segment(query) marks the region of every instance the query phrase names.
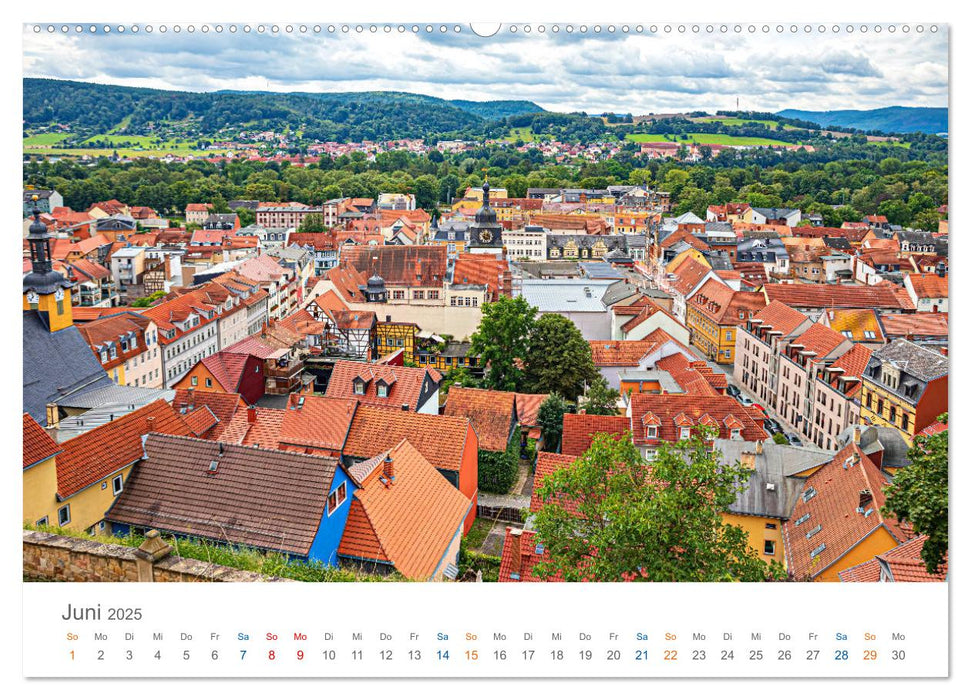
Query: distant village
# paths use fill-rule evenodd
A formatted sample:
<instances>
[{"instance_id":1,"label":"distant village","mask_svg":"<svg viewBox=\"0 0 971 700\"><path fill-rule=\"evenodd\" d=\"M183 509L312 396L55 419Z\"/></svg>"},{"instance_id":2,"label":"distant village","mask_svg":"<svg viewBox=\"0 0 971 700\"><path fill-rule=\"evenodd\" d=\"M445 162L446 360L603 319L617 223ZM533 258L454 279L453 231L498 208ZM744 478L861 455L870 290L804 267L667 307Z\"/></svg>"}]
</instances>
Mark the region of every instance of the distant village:
<instances>
[{"instance_id":1,"label":"distant village","mask_svg":"<svg viewBox=\"0 0 971 700\"><path fill-rule=\"evenodd\" d=\"M482 571L462 564L463 543L497 560L496 581L540 581L533 568L550 556L532 526L543 478L574 463L600 434L627 436L649 464L661 446L710 430L721 458L750 469L749 483L721 517L746 532L751 549L798 581L936 581L919 560L924 537L882 511L885 487L909 464L908 451L917 438L943 431L948 404L948 227L944 208L938 231L907 230L876 214L828 227L817 212L733 202L675 216L671 194L645 186L619 185L598 189L531 188L520 198L486 182L445 203L439 216L416 207L415 195L397 192L319 202L232 201L228 208L252 210L256 223L242 227L237 213L219 213L207 202L191 203L179 219L113 199L73 212L54 190L23 190L23 501L26 539L46 527L86 537L133 535L193 539L275 553L348 571L426 581L482 581ZM582 333L599 374L618 397L613 416L587 413L582 395L552 438L538 417L549 395L467 387L490 369L473 353L471 340L490 304L519 297L544 315L564 316ZM370 155L391 148L424 153L431 147L415 139L387 144L317 144L294 165L362 150ZM620 145L543 143L523 145L553 157L603 159ZM641 150L652 157L700 158L696 145L643 142ZM513 455L515 474L504 492L483 474L501 454ZM227 142L222 157L280 158ZM435 149L459 153L470 144L439 141ZM258 137L283 146L279 133Z\"/></svg>"}]
</instances>

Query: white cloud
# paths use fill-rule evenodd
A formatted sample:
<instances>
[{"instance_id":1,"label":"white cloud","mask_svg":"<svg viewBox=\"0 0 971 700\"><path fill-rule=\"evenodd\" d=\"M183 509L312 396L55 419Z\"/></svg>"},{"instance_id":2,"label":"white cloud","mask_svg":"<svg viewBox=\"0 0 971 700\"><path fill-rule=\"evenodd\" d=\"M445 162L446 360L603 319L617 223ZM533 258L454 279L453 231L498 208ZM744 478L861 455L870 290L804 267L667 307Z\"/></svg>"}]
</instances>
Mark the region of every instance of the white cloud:
<instances>
[{"instance_id":1,"label":"white cloud","mask_svg":"<svg viewBox=\"0 0 971 700\"><path fill-rule=\"evenodd\" d=\"M890 105L937 106L947 105L948 59L946 31L936 34L778 33L698 33L651 35L528 35L503 32L489 40L469 34L372 34L322 35L188 34L68 35L26 32L23 63L25 75L194 91L222 90L325 91L399 90L455 99L528 99L552 110L644 112L733 108L738 97L743 108L766 111L782 109L863 109Z\"/></svg>"}]
</instances>

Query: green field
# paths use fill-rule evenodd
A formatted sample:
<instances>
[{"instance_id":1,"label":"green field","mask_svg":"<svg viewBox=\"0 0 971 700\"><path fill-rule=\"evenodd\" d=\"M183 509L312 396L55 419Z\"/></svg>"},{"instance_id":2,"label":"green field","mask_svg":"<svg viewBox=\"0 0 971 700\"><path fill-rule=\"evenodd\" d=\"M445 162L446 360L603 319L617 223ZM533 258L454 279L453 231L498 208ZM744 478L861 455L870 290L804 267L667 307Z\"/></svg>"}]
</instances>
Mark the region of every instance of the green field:
<instances>
[{"instance_id":1,"label":"green field","mask_svg":"<svg viewBox=\"0 0 971 700\"><path fill-rule=\"evenodd\" d=\"M23 139L23 144L25 148L29 148L49 146L59 142L71 136L73 134L65 133L41 133L31 135Z\"/></svg>"},{"instance_id":2,"label":"green field","mask_svg":"<svg viewBox=\"0 0 971 700\"><path fill-rule=\"evenodd\" d=\"M509 142L514 142L518 140L521 140L527 143L536 142L542 140L546 136L534 134L531 127L521 127L517 128L512 128L507 136L503 140Z\"/></svg>"},{"instance_id":3,"label":"green field","mask_svg":"<svg viewBox=\"0 0 971 700\"><path fill-rule=\"evenodd\" d=\"M748 123L757 123L770 128L774 129L778 126L779 122L773 120L745 119L733 117L702 117L691 120L700 123L708 123L719 122L729 126L739 126ZM796 127L789 125L783 125L783 130L794 130Z\"/></svg>"},{"instance_id":4,"label":"green field","mask_svg":"<svg viewBox=\"0 0 971 700\"><path fill-rule=\"evenodd\" d=\"M758 137L746 137L721 134L690 133L685 135L680 135L676 138L660 134L628 134L626 139L638 143L645 143L666 141L689 142L701 145L707 144L712 145L759 146L769 146L792 145L782 141Z\"/></svg>"}]
</instances>

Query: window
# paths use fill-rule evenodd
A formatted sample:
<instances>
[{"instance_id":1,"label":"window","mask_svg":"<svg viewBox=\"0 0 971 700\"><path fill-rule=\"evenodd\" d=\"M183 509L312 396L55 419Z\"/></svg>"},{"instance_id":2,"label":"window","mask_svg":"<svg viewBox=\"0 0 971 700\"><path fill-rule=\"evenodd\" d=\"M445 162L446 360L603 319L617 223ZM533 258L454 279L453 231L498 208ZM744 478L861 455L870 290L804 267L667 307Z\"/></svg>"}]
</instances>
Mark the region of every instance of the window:
<instances>
[{"instance_id":1,"label":"window","mask_svg":"<svg viewBox=\"0 0 971 700\"><path fill-rule=\"evenodd\" d=\"M909 414L903 413L901 417L901 427L905 430L909 430Z\"/></svg>"},{"instance_id":2,"label":"window","mask_svg":"<svg viewBox=\"0 0 971 700\"><path fill-rule=\"evenodd\" d=\"M776 530L777 528L777 524L772 522L768 522L764 525L766 529Z\"/></svg>"},{"instance_id":3,"label":"window","mask_svg":"<svg viewBox=\"0 0 971 700\"><path fill-rule=\"evenodd\" d=\"M876 338L875 332L871 330L865 330L863 331L864 339L872 340Z\"/></svg>"},{"instance_id":4,"label":"window","mask_svg":"<svg viewBox=\"0 0 971 700\"><path fill-rule=\"evenodd\" d=\"M365 383L359 379L354 381L353 388L354 394L359 395L364 395L365 391Z\"/></svg>"},{"instance_id":5,"label":"window","mask_svg":"<svg viewBox=\"0 0 971 700\"><path fill-rule=\"evenodd\" d=\"M802 498L805 503L812 499L817 493L816 489L814 487L810 487L803 493Z\"/></svg>"},{"instance_id":6,"label":"window","mask_svg":"<svg viewBox=\"0 0 971 700\"><path fill-rule=\"evenodd\" d=\"M70 514L70 505L68 504L58 509L58 521L60 526L63 526L69 523L71 519Z\"/></svg>"},{"instance_id":7,"label":"window","mask_svg":"<svg viewBox=\"0 0 971 700\"><path fill-rule=\"evenodd\" d=\"M192 386L197 386L198 384L198 377L194 376L192 376L190 382Z\"/></svg>"},{"instance_id":8,"label":"window","mask_svg":"<svg viewBox=\"0 0 971 700\"><path fill-rule=\"evenodd\" d=\"M775 556L775 540L764 540L764 554L768 556Z\"/></svg>"},{"instance_id":9,"label":"window","mask_svg":"<svg viewBox=\"0 0 971 700\"><path fill-rule=\"evenodd\" d=\"M123 476L119 474L115 476L112 480L112 490L114 495L118 495L122 491L123 487Z\"/></svg>"},{"instance_id":10,"label":"window","mask_svg":"<svg viewBox=\"0 0 971 700\"><path fill-rule=\"evenodd\" d=\"M810 539L821 531L822 527L821 525L817 525L806 533L806 539Z\"/></svg>"},{"instance_id":11,"label":"window","mask_svg":"<svg viewBox=\"0 0 971 700\"><path fill-rule=\"evenodd\" d=\"M810 518L811 514L807 513L798 518L794 523L794 525L798 526L806 521Z\"/></svg>"},{"instance_id":12,"label":"window","mask_svg":"<svg viewBox=\"0 0 971 700\"><path fill-rule=\"evenodd\" d=\"M735 428L731 430L731 439L734 440L740 440L741 438L741 433L740 429L736 428Z\"/></svg>"},{"instance_id":13,"label":"window","mask_svg":"<svg viewBox=\"0 0 971 700\"><path fill-rule=\"evenodd\" d=\"M45 516L44 517L37 521L36 524L38 526L44 526L48 525L48 518L49 517Z\"/></svg>"},{"instance_id":14,"label":"window","mask_svg":"<svg viewBox=\"0 0 971 700\"><path fill-rule=\"evenodd\" d=\"M388 386L380 382L377 386L377 395L380 397L388 397Z\"/></svg>"},{"instance_id":15,"label":"window","mask_svg":"<svg viewBox=\"0 0 971 700\"><path fill-rule=\"evenodd\" d=\"M342 505L346 498L346 484L342 483L338 488L329 495L327 504L328 516L335 511Z\"/></svg>"},{"instance_id":16,"label":"window","mask_svg":"<svg viewBox=\"0 0 971 700\"><path fill-rule=\"evenodd\" d=\"M205 380L205 385L207 388L211 388L212 386L212 379L207 377Z\"/></svg>"},{"instance_id":17,"label":"window","mask_svg":"<svg viewBox=\"0 0 971 700\"><path fill-rule=\"evenodd\" d=\"M647 437L651 439L656 439L658 436L658 427L650 424L647 428Z\"/></svg>"},{"instance_id":18,"label":"window","mask_svg":"<svg viewBox=\"0 0 971 700\"><path fill-rule=\"evenodd\" d=\"M681 427L679 433L679 440L686 440L690 439L690 428L686 427Z\"/></svg>"}]
</instances>

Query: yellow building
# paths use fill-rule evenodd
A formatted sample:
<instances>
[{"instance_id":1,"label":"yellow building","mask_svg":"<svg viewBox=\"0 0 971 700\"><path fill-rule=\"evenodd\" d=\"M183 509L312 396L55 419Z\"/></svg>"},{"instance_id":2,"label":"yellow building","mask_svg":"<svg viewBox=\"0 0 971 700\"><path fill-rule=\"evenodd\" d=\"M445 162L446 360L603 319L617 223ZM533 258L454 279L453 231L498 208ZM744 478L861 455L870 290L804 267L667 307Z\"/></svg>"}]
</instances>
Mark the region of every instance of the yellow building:
<instances>
[{"instance_id":1,"label":"yellow building","mask_svg":"<svg viewBox=\"0 0 971 700\"><path fill-rule=\"evenodd\" d=\"M721 364L734 364L735 345L738 328L766 305L765 298L761 293L736 291L716 279L710 279L686 302L686 315L685 324L691 334L691 343L701 350L707 358Z\"/></svg>"},{"instance_id":2,"label":"yellow building","mask_svg":"<svg viewBox=\"0 0 971 700\"><path fill-rule=\"evenodd\" d=\"M419 347L415 352L415 362L420 367L432 367L444 373L457 368L479 369L480 365L477 358L469 356L470 343L464 342L449 342L441 346L433 346Z\"/></svg>"},{"instance_id":3,"label":"yellow building","mask_svg":"<svg viewBox=\"0 0 971 700\"><path fill-rule=\"evenodd\" d=\"M56 523L58 506L56 499L57 482L56 465L56 457L62 450L34 419L24 412L23 422L23 519L26 523L40 525Z\"/></svg>"},{"instance_id":4,"label":"yellow building","mask_svg":"<svg viewBox=\"0 0 971 700\"><path fill-rule=\"evenodd\" d=\"M776 562L783 566L785 565L784 539L782 534L783 522L782 518L774 517L725 513L722 517L724 524L740 527L747 532L749 547L758 553L765 563Z\"/></svg>"},{"instance_id":5,"label":"yellow building","mask_svg":"<svg viewBox=\"0 0 971 700\"><path fill-rule=\"evenodd\" d=\"M55 446L57 451L33 449L28 453L27 445L43 445L37 431L41 426L24 415L24 521L36 524L48 524L79 532L98 533L105 529L104 515L124 486L133 467L142 456L142 436L150 432L196 436L179 412L160 399L139 409L101 425Z\"/></svg>"},{"instance_id":6,"label":"yellow building","mask_svg":"<svg viewBox=\"0 0 971 700\"><path fill-rule=\"evenodd\" d=\"M861 394L860 418L865 424L894 427L901 433L908 444L912 444L917 433L936 421L938 416L948 411L948 360L943 355L903 339L898 339L874 351L864 373Z\"/></svg>"},{"instance_id":7,"label":"yellow building","mask_svg":"<svg viewBox=\"0 0 971 700\"><path fill-rule=\"evenodd\" d=\"M27 239L29 245L32 270L23 279L23 310L34 310L44 316L49 330L53 333L73 325L73 318L70 289L74 286L59 273L53 270L51 252L52 240L45 224L41 223L39 211L35 209L34 221L29 228Z\"/></svg>"},{"instance_id":8,"label":"yellow building","mask_svg":"<svg viewBox=\"0 0 971 700\"><path fill-rule=\"evenodd\" d=\"M420 329L417 324L409 322L386 322L377 322L376 330L377 356L383 357L399 350L403 350L403 358L406 363L415 364L415 350L417 334Z\"/></svg>"}]
</instances>

